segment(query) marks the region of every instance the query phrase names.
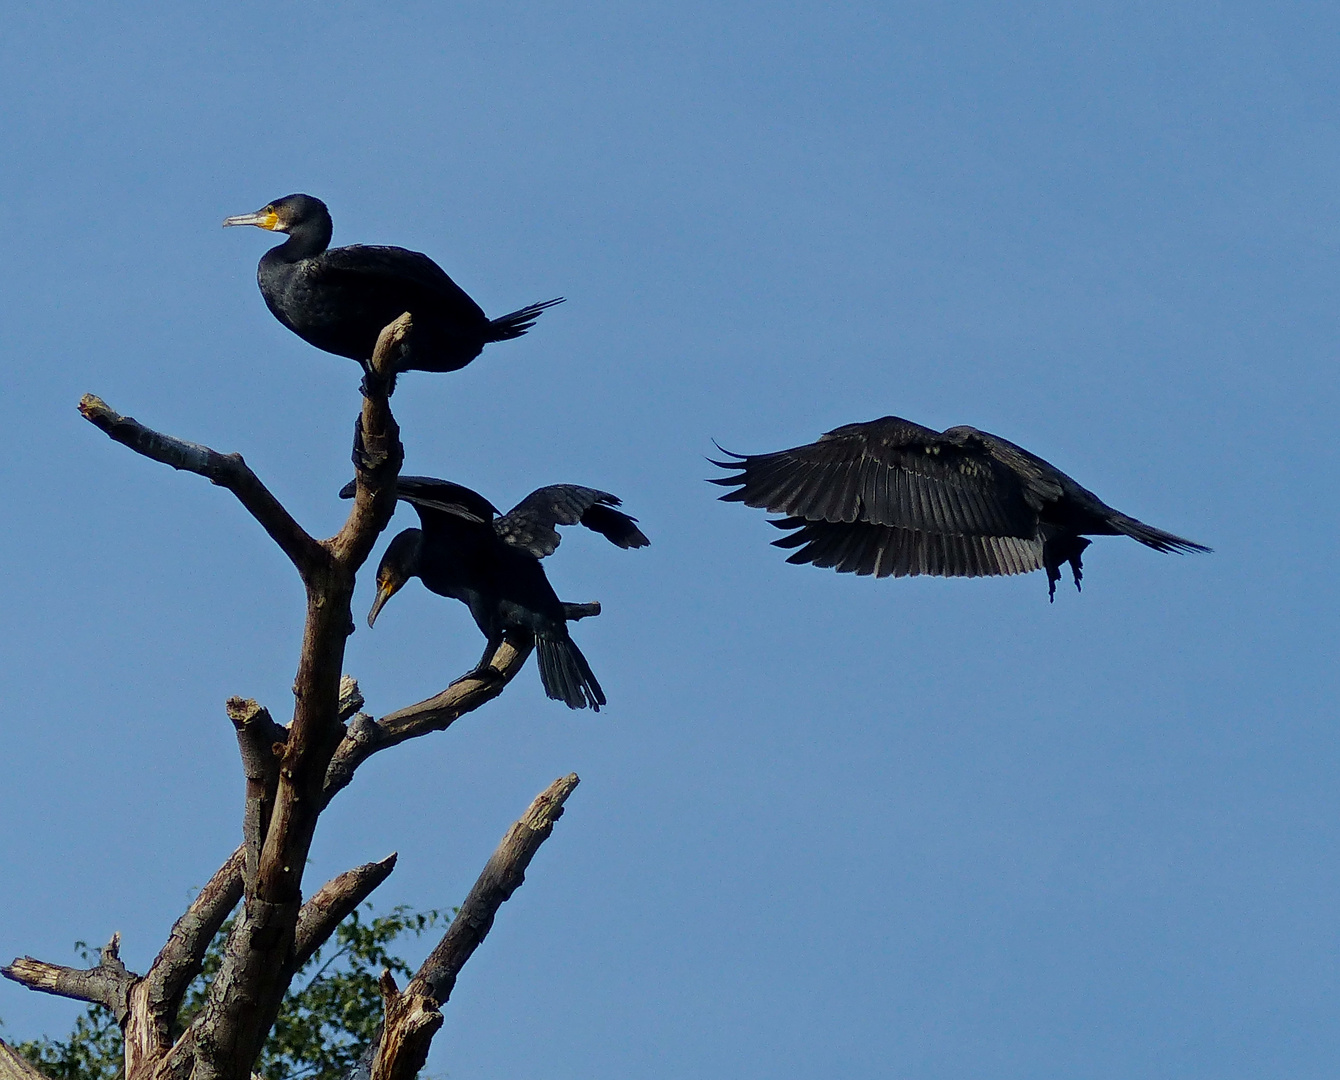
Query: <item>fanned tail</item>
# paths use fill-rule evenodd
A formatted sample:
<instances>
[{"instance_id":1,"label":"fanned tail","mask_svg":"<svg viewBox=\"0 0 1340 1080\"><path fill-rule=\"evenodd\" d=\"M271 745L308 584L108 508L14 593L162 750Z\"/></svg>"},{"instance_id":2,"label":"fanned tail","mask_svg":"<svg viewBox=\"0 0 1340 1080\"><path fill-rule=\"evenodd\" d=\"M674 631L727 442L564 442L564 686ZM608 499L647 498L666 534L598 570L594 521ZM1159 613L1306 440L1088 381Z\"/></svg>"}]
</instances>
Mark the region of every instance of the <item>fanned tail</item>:
<instances>
[{"instance_id":1,"label":"fanned tail","mask_svg":"<svg viewBox=\"0 0 1340 1080\"><path fill-rule=\"evenodd\" d=\"M523 335L532 327L539 316L545 309L564 302L565 298L559 297L527 306L490 321L486 340L492 342L513 339Z\"/></svg>"},{"instance_id":2,"label":"fanned tail","mask_svg":"<svg viewBox=\"0 0 1340 1080\"><path fill-rule=\"evenodd\" d=\"M564 701L570 709L590 708L598 712L600 707L606 704L605 695L583 655L569 637L558 638L546 636L537 636L537 661L543 686L549 698Z\"/></svg>"}]
</instances>

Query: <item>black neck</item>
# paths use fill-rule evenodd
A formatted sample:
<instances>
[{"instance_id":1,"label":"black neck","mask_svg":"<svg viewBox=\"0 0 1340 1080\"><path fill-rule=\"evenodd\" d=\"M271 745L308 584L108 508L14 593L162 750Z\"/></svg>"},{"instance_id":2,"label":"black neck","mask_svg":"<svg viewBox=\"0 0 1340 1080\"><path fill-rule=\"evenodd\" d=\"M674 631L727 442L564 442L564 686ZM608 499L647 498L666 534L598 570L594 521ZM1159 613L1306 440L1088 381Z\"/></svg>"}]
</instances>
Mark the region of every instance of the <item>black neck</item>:
<instances>
[{"instance_id":1,"label":"black neck","mask_svg":"<svg viewBox=\"0 0 1340 1080\"><path fill-rule=\"evenodd\" d=\"M290 228L287 242L272 250L271 255L286 262L293 262L314 256L327 249L331 239L333 228L331 219L328 214L322 214L296 224Z\"/></svg>"}]
</instances>

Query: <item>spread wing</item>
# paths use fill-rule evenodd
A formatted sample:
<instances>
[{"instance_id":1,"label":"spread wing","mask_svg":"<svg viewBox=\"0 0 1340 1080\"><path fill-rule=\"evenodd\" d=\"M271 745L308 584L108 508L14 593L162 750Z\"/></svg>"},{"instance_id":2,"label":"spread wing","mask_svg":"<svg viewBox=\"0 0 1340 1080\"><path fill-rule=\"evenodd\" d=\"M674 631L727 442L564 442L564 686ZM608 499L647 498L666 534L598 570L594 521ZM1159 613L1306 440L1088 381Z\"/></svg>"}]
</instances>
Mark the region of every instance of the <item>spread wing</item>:
<instances>
[{"instance_id":1,"label":"spread wing","mask_svg":"<svg viewBox=\"0 0 1340 1080\"><path fill-rule=\"evenodd\" d=\"M500 538L510 545L539 558L549 555L559 546L560 538L555 526L581 524L603 535L618 547L627 549L647 546L649 541L636 525L636 519L615 509L622 502L616 496L599 490L575 485L552 485L538 489L527 496L510 511L492 523Z\"/></svg>"},{"instance_id":2,"label":"spread wing","mask_svg":"<svg viewBox=\"0 0 1340 1080\"><path fill-rule=\"evenodd\" d=\"M400 476L397 480L397 497L415 506L426 528L429 522L423 513L444 513L471 523L484 524L492 521L498 513L497 509L483 496L469 488L452 482L424 476ZM350 481L338 492L341 498L354 498L356 482Z\"/></svg>"},{"instance_id":3,"label":"spread wing","mask_svg":"<svg viewBox=\"0 0 1340 1080\"><path fill-rule=\"evenodd\" d=\"M484 496L462 485L430 477L402 476L397 479L397 498L415 506L425 531L433 530L437 515L445 514L456 520L484 526L492 521L498 511Z\"/></svg>"},{"instance_id":4,"label":"spread wing","mask_svg":"<svg viewBox=\"0 0 1340 1080\"><path fill-rule=\"evenodd\" d=\"M712 462L720 467L735 470L734 475L712 479L714 483L734 489L721 498L783 514L803 522L862 523L891 529L949 536L1036 538L1038 522L1036 502L1023 480L976 438L975 429L957 428L943 434L894 416L837 428L811 444L769 454L729 456L735 460ZM818 529L824 536L839 535Z\"/></svg>"},{"instance_id":5,"label":"spread wing","mask_svg":"<svg viewBox=\"0 0 1340 1080\"><path fill-rule=\"evenodd\" d=\"M399 304L400 312L420 306L443 312L466 322L487 323L485 312L426 254L394 246L351 245L325 251L310 262L308 272L316 282L356 287L365 298L373 298L389 307Z\"/></svg>"},{"instance_id":6,"label":"spread wing","mask_svg":"<svg viewBox=\"0 0 1340 1080\"><path fill-rule=\"evenodd\" d=\"M1160 552L1210 552L1206 546L1149 525L1107 505L1092 492L1042 458L1002 437L965 427L946 430L946 436L978 444L1023 481L1031 505L1043 507L1050 503L1065 516L1067 526L1078 534L1119 534L1128 536Z\"/></svg>"},{"instance_id":7,"label":"spread wing","mask_svg":"<svg viewBox=\"0 0 1340 1080\"><path fill-rule=\"evenodd\" d=\"M1042 567L1042 544L1039 540L1005 536L946 535L861 522L849 523L815 522L793 517L770 522L777 527L793 531L773 544L784 549L796 549L786 561L795 564L810 563L842 572L882 577L923 575L962 577L1010 575L1028 572Z\"/></svg>"}]
</instances>

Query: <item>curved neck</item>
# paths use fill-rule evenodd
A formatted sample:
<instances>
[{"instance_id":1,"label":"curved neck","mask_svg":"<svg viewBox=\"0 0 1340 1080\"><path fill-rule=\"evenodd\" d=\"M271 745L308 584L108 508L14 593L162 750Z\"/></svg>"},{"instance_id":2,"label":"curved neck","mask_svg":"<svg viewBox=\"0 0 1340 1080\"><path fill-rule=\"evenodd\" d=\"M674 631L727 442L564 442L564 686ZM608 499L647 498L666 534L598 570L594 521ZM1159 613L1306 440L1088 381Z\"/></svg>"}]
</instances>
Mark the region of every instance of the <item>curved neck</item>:
<instances>
[{"instance_id":1,"label":"curved neck","mask_svg":"<svg viewBox=\"0 0 1340 1080\"><path fill-rule=\"evenodd\" d=\"M404 581L414 577L421 577L423 561L423 534L421 530L412 528L404 530L394 538L383 556L383 563L393 566Z\"/></svg>"},{"instance_id":2,"label":"curved neck","mask_svg":"<svg viewBox=\"0 0 1340 1080\"><path fill-rule=\"evenodd\" d=\"M408 576L422 577L424 540L423 533L420 529L404 530L413 537L406 559L406 569Z\"/></svg>"},{"instance_id":3,"label":"curved neck","mask_svg":"<svg viewBox=\"0 0 1340 1080\"><path fill-rule=\"evenodd\" d=\"M328 214L323 214L298 223L291 227L286 242L273 249L270 254L276 258L286 262L294 262L317 255L328 248L333 230L332 221Z\"/></svg>"}]
</instances>

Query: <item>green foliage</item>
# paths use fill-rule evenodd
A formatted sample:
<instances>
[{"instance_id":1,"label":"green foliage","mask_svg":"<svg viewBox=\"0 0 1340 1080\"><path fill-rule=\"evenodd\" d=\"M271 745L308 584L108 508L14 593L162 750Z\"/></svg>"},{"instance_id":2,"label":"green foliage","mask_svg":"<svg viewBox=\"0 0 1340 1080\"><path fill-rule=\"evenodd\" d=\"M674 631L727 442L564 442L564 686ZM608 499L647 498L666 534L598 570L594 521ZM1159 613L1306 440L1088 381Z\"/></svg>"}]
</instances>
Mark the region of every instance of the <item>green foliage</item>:
<instances>
[{"instance_id":1,"label":"green foliage","mask_svg":"<svg viewBox=\"0 0 1340 1080\"><path fill-rule=\"evenodd\" d=\"M441 922L438 911L415 912L402 904L383 916L365 920L355 910L294 978L254 1072L267 1080L339 1080L350 1070L375 1035L383 1013L377 977L387 967L403 982L414 973L405 961L388 950L404 934L418 935ZM40 1039L19 1044L16 1049L54 1080L118 1080L124 1067L121 1034L109 1010L91 1004L66 1040ZM205 1003L209 984L222 963L224 943L233 923L228 920L210 944L201 974L190 984L178 1019L184 1029ZM96 962L96 954L81 942L76 946L87 962Z\"/></svg>"}]
</instances>

